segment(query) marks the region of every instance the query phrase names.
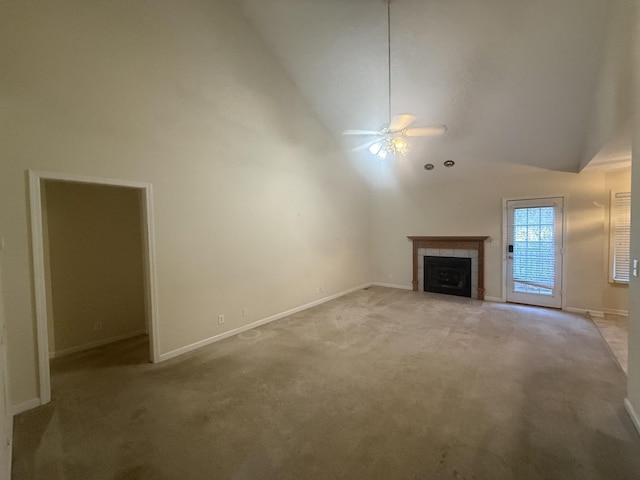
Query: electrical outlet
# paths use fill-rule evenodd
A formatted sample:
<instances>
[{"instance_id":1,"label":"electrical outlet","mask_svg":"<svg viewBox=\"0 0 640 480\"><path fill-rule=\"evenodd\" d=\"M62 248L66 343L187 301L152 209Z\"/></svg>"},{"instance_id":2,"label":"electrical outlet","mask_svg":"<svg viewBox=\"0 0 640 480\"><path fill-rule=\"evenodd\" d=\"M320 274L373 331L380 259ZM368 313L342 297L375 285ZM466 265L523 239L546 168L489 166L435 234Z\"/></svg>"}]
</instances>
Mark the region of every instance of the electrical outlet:
<instances>
[{"instance_id":1,"label":"electrical outlet","mask_svg":"<svg viewBox=\"0 0 640 480\"><path fill-rule=\"evenodd\" d=\"M225 318L223 314L222 314L218 316L218 324L220 324L220 325L225 323Z\"/></svg>"},{"instance_id":2,"label":"electrical outlet","mask_svg":"<svg viewBox=\"0 0 640 480\"><path fill-rule=\"evenodd\" d=\"M101 321L97 321L95 322L94 323L94 331L98 331L102 330L102 323Z\"/></svg>"},{"instance_id":3,"label":"electrical outlet","mask_svg":"<svg viewBox=\"0 0 640 480\"><path fill-rule=\"evenodd\" d=\"M247 316L248 314L248 310L247 308L243 308L242 311L243 316Z\"/></svg>"},{"instance_id":4,"label":"electrical outlet","mask_svg":"<svg viewBox=\"0 0 640 480\"><path fill-rule=\"evenodd\" d=\"M393 274L389 273L388 276L388 280L392 280L393 278Z\"/></svg>"},{"instance_id":5,"label":"electrical outlet","mask_svg":"<svg viewBox=\"0 0 640 480\"><path fill-rule=\"evenodd\" d=\"M316 294L319 294L320 292L320 287L316 287Z\"/></svg>"},{"instance_id":6,"label":"electrical outlet","mask_svg":"<svg viewBox=\"0 0 640 480\"><path fill-rule=\"evenodd\" d=\"M324 293L324 286L321 285L320 288L320 293Z\"/></svg>"}]
</instances>

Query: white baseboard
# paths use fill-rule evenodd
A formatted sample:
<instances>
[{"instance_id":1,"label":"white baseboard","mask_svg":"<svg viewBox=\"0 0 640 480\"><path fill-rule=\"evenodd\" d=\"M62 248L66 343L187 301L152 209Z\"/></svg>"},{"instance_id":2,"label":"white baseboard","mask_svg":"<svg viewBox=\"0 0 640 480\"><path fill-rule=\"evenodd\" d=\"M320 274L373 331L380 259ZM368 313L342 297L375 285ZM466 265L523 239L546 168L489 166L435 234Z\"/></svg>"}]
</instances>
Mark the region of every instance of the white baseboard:
<instances>
[{"instance_id":1,"label":"white baseboard","mask_svg":"<svg viewBox=\"0 0 640 480\"><path fill-rule=\"evenodd\" d=\"M563 307L562 310L565 311L572 313L586 314L590 312L588 310L570 307Z\"/></svg>"},{"instance_id":2,"label":"white baseboard","mask_svg":"<svg viewBox=\"0 0 640 480\"><path fill-rule=\"evenodd\" d=\"M628 311L619 309L608 309L596 310L580 308L570 307L564 307L563 310L571 313L588 314L593 317L597 317L601 318L605 316L605 314L610 314L624 316L628 316Z\"/></svg>"},{"instance_id":3,"label":"white baseboard","mask_svg":"<svg viewBox=\"0 0 640 480\"><path fill-rule=\"evenodd\" d=\"M631 419L635 427L639 434L640 434L640 418L628 398L625 398L624 402L625 408Z\"/></svg>"},{"instance_id":4,"label":"white baseboard","mask_svg":"<svg viewBox=\"0 0 640 480\"><path fill-rule=\"evenodd\" d=\"M138 336L147 334L146 329L128 333L99 340L82 345L68 348L54 352L50 352L49 356L51 359L66 356L75 353L95 348L101 346L135 337Z\"/></svg>"},{"instance_id":5,"label":"white baseboard","mask_svg":"<svg viewBox=\"0 0 640 480\"><path fill-rule=\"evenodd\" d=\"M286 311L251 323L208 338L180 348L159 355L159 362L165 361L183 354L200 348L263 325L313 307L327 302L356 291L366 288L372 284L364 284L338 293Z\"/></svg>"},{"instance_id":6,"label":"white baseboard","mask_svg":"<svg viewBox=\"0 0 640 480\"><path fill-rule=\"evenodd\" d=\"M484 301L494 302L505 303L505 301L503 298L499 297L485 296L484 299Z\"/></svg>"},{"instance_id":7,"label":"white baseboard","mask_svg":"<svg viewBox=\"0 0 640 480\"><path fill-rule=\"evenodd\" d=\"M39 407L41 404L40 398L34 398L16 405L13 405L10 410L11 417L29 410Z\"/></svg>"},{"instance_id":8,"label":"white baseboard","mask_svg":"<svg viewBox=\"0 0 640 480\"><path fill-rule=\"evenodd\" d=\"M378 282L374 282L369 285L373 286L377 286L391 288L406 290L412 290L412 286L402 285L398 284L394 284Z\"/></svg>"},{"instance_id":9,"label":"white baseboard","mask_svg":"<svg viewBox=\"0 0 640 480\"><path fill-rule=\"evenodd\" d=\"M604 317L604 311L586 309L582 308L569 307L565 307L561 310L566 311L572 313L584 314L588 314L594 317Z\"/></svg>"}]
</instances>

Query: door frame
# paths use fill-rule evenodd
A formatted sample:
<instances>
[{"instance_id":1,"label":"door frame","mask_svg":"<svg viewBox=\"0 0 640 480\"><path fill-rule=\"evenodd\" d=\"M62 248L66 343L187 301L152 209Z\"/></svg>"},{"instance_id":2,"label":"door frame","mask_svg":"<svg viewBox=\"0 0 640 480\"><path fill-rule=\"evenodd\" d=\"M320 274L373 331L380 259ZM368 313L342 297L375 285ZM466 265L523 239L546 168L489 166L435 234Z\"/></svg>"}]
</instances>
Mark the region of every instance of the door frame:
<instances>
[{"instance_id":1,"label":"door frame","mask_svg":"<svg viewBox=\"0 0 640 480\"><path fill-rule=\"evenodd\" d=\"M501 250L502 272L502 290L501 301L507 303L507 273L508 263L507 259L508 231L508 215L507 202L511 201L530 200L541 200L553 198L563 198L563 218L562 233L563 237L562 254L562 264L561 268L562 274L561 287L561 309L566 310L566 283L568 246L567 235L569 219L567 213L568 210L569 194L551 194L549 195L534 195L514 197L503 197L502 202L502 243Z\"/></svg>"},{"instance_id":2,"label":"door frame","mask_svg":"<svg viewBox=\"0 0 640 480\"><path fill-rule=\"evenodd\" d=\"M0 291L0 362L1 366L0 371L0 385L3 385L0 389L0 397L3 403L3 408L0 409L0 478L4 478L4 474L8 480L11 476L13 433L13 418L8 388L8 374L6 348L6 317L4 309L4 299L2 296L2 291ZM0 289L1 287L1 267L0 265Z\"/></svg>"},{"instance_id":3,"label":"door frame","mask_svg":"<svg viewBox=\"0 0 640 480\"><path fill-rule=\"evenodd\" d=\"M146 326L148 330L150 347L150 361L156 364L159 360L158 318L158 312L153 204L152 184L142 182L57 173L28 170L32 250L37 342L40 404L43 405L51 401L51 392L48 337L48 321L49 313L47 309L46 294L45 265L42 208L42 183L47 180L113 186L137 189L141 194L141 220L143 231L143 258Z\"/></svg>"}]
</instances>

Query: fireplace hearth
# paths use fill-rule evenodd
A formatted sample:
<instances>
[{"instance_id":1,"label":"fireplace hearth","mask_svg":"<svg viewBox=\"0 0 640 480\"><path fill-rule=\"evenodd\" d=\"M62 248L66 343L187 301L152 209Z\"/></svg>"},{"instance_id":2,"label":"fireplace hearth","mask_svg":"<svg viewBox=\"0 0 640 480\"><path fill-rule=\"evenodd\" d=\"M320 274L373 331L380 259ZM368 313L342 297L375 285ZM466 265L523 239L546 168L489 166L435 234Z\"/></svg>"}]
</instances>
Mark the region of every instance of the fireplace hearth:
<instances>
[{"instance_id":1,"label":"fireplace hearth","mask_svg":"<svg viewBox=\"0 0 640 480\"><path fill-rule=\"evenodd\" d=\"M472 259L468 258L433 256L424 256L424 291L438 293L467 297L471 297L471 287Z\"/></svg>"}]
</instances>

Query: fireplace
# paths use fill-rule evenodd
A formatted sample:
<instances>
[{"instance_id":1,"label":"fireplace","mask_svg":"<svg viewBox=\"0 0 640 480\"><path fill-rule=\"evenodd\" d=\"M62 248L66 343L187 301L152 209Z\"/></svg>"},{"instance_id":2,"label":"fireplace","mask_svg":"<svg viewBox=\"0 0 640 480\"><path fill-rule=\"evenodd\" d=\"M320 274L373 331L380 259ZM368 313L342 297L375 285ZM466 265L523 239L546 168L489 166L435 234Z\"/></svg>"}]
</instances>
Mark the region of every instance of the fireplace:
<instances>
[{"instance_id":1,"label":"fireplace","mask_svg":"<svg viewBox=\"0 0 640 480\"><path fill-rule=\"evenodd\" d=\"M407 238L412 241L413 273L413 279L412 283L414 291L425 291L425 268L424 257L453 257L457 259L470 259L471 266L470 279L470 295L465 295L478 300L484 300L484 243L490 237L484 236L411 236Z\"/></svg>"},{"instance_id":2,"label":"fireplace","mask_svg":"<svg viewBox=\"0 0 640 480\"><path fill-rule=\"evenodd\" d=\"M424 291L454 295L467 297L471 297L471 287L472 259L468 258L433 256L424 256Z\"/></svg>"}]
</instances>

